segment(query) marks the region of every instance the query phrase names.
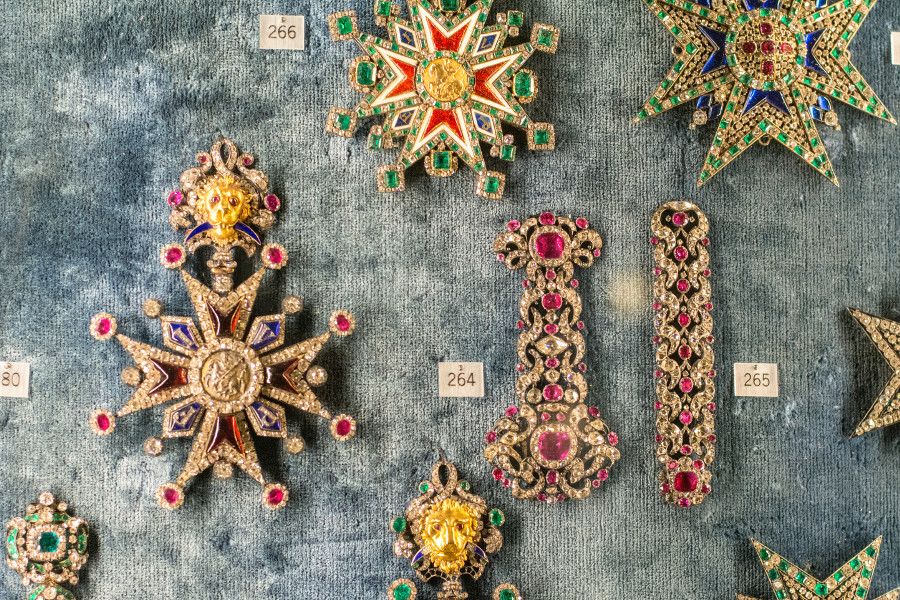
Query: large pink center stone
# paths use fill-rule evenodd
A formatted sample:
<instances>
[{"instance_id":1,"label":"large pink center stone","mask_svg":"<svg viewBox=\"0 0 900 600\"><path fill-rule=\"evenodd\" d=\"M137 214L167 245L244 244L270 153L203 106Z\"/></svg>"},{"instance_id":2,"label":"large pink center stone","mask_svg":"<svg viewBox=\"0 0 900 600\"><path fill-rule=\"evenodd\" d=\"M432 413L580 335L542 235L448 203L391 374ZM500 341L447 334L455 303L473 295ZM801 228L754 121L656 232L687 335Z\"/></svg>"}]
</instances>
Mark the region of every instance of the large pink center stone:
<instances>
[{"instance_id":1,"label":"large pink center stone","mask_svg":"<svg viewBox=\"0 0 900 600\"><path fill-rule=\"evenodd\" d=\"M535 240L535 250L539 257L550 260L560 258L563 254L565 247L565 240L559 233L551 231L540 234Z\"/></svg>"},{"instance_id":2,"label":"large pink center stone","mask_svg":"<svg viewBox=\"0 0 900 600\"><path fill-rule=\"evenodd\" d=\"M538 448L541 455L546 461L561 461L565 460L569 453L571 448L571 441L568 433L562 432L547 431L541 434L538 440Z\"/></svg>"},{"instance_id":3,"label":"large pink center stone","mask_svg":"<svg viewBox=\"0 0 900 600\"><path fill-rule=\"evenodd\" d=\"M675 474L674 483L675 488L678 492L685 493L694 492L697 487L699 478L696 473L688 471L682 471Z\"/></svg>"}]
</instances>

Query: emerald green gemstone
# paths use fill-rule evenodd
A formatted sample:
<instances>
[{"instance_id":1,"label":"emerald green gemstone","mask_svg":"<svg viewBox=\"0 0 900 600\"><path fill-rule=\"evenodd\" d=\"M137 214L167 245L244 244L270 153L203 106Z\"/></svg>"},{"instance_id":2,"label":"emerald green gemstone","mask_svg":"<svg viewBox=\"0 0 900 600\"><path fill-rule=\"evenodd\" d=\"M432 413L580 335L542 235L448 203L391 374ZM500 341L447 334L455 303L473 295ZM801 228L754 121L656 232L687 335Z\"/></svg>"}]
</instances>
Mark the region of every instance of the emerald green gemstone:
<instances>
[{"instance_id":1,"label":"emerald green gemstone","mask_svg":"<svg viewBox=\"0 0 900 600\"><path fill-rule=\"evenodd\" d=\"M861 562L858 558L854 557L856 558L851 559L850 563L849 563L851 567L855 570L859 568Z\"/></svg>"},{"instance_id":2,"label":"emerald green gemstone","mask_svg":"<svg viewBox=\"0 0 900 600\"><path fill-rule=\"evenodd\" d=\"M494 194L498 192L500 187L500 181L498 177L494 176L485 177L483 188L486 193L490 194Z\"/></svg>"},{"instance_id":3,"label":"emerald green gemstone","mask_svg":"<svg viewBox=\"0 0 900 600\"><path fill-rule=\"evenodd\" d=\"M39 548L42 553L55 553L59 548L60 539L58 535L51 531L46 531L39 537Z\"/></svg>"},{"instance_id":4,"label":"emerald green gemstone","mask_svg":"<svg viewBox=\"0 0 900 600\"><path fill-rule=\"evenodd\" d=\"M405 531L407 526L407 522L405 518L401 517L397 517L392 521L391 526L392 531L399 534Z\"/></svg>"},{"instance_id":5,"label":"emerald green gemstone","mask_svg":"<svg viewBox=\"0 0 900 600\"><path fill-rule=\"evenodd\" d=\"M773 581L779 578L778 573L775 569L771 569L768 572L768 576Z\"/></svg>"},{"instance_id":6,"label":"emerald green gemstone","mask_svg":"<svg viewBox=\"0 0 900 600\"><path fill-rule=\"evenodd\" d=\"M28 596L28 600L36 600L47 587L42 585L30 592Z\"/></svg>"},{"instance_id":7,"label":"emerald green gemstone","mask_svg":"<svg viewBox=\"0 0 900 600\"><path fill-rule=\"evenodd\" d=\"M7 554L11 559L15 560L18 558L19 554L16 542L18 532L18 528L14 528L9 531L6 541Z\"/></svg>"},{"instance_id":8,"label":"emerald green gemstone","mask_svg":"<svg viewBox=\"0 0 900 600\"><path fill-rule=\"evenodd\" d=\"M537 38L537 43L542 46L547 47L551 47L553 44L555 36L552 30L542 28L539 30Z\"/></svg>"},{"instance_id":9,"label":"emerald green gemstone","mask_svg":"<svg viewBox=\"0 0 900 600\"><path fill-rule=\"evenodd\" d=\"M517 600L515 594L512 590L508 589L502 589L499 594L499 600Z\"/></svg>"},{"instance_id":10,"label":"emerald green gemstone","mask_svg":"<svg viewBox=\"0 0 900 600\"><path fill-rule=\"evenodd\" d=\"M779 563L778 568L783 572L787 572L789 568L789 564L786 560L782 559Z\"/></svg>"},{"instance_id":11,"label":"emerald green gemstone","mask_svg":"<svg viewBox=\"0 0 900 600\"><path fill-rule=\"evenodd\" d=\"M369 86L375 83L375 66L372 62L362 61L357 64L356 71L356 82L360 85L365 86Z\"/></svg>"},{"instance_id":12,"label":"emerald green gemstone","mask_svg":"<svg viewBox=\"0 0 900 600\"><path fill-rule=\"evenodd\" d=\"M786 596L785 592L782 590L777 590L775 593L776 598L779 600L783 600Z\"/></svg>"},{"instance_id":13,"label":"emerald green gemstone","mask_svg":"<svg viewBox=\"0 0 900 600\"><path fill-rule=\"evenodd\" d=\"M865 598L867 594L867 590L863 586L859 586L856 591L856 595L861 598Z\"/></svg>"},{"instance_id":14,"label":"emerald green gemstone","mask_svg":"<svg viewBox=\"0 0 900 600\"><path fill-rule=\"evenodd\" d=\"M336 118L336 123L339 129L345 131L349 130L352 122L352 120L350 116L346 114L339 114Z\"/></svg>"},{"instance_id":15,"label":"emerald green gemstone","mask_svg":"<svg viewBox=\"0 0 900 600\"><path fill-rule=\"evenodd\" d=\"M537 145L544 145L549 144L550 140L550 134L548 130L544 129L539 129L534 131L534 143Z\"/></svg>"},{"instance_id":16,"label":"emerald green gemstone","mask_svg":"<svg viewBox=\"0 0 900 600\"><path fill-rule=\"evenodd\" d=\"M516 146L509 144L511 145L503 145L500 150L500 159L511 162L515 160L516 152Z\"/></svg>"},{"instance_id":17,"label":"emerald green gemstone","mask_svg":"<svg viewBox=\"0 0 900 600\"><path fill-rule=\"evenodd\" d=\"M817 595L823 597L828 594L828 586L824 582L820 582L815 586L814 590Z\"/></svg>"},{"instance_id":18,"label":"emerald green gemstone","mask_svg":"<svg viewBox=\"0 0 900 600\"><path fill-rule=\"evenodd\" d=\"M86 533L80 533L77 537L77 543L76 548L79 553L84 554L87 549L87 537L88 537Z\"/></svg>"},{"instance_id":19,"label":"emerald green gemstone","mask_svg":"<svg viewBox=\"0 0 900 600\"><path fill-rule=\"evenodd\" d=\"M391 9L392 3L388 0L381 0L378 4L376 11L377 16L385 17L389 17L391 13Z\"/></svg>"},{"instance_id":20,"label":"emerald green gemstone","mask_svg":"<svg viewBox=\"0 0 900 600\"><path fill-rule=\"evenodd\" d=\"M759 555L763 561L768 560L771 556L770 552L765 548L763 548L759 551Z\"/></svg>"},{"instance_id":21,"label":"emerald green gemstone","mask_svg":"<svg viewBox=\"0 0 900 600\"><path fill-rule=\"evenodd\" d=\"M507 14L507 23L509 26L520 27L524 24L524 13L521 11L509 11Z\"/></svg>"},{"instance_id":22,"label":"emerald green gemstone","mask_svg":"<svg viewBox=\"0 0 900 600\"><path fill-rule=\"evenodd\" d=\"M835 581L839 583L840 581L844 579L844 575L843 572L839 571L834 573L833 577Z\"/></svg>"},{"instance_id":23,"label":"emerald green gemstone","mask_svg":"<svg viewBox=\"0 0 900 600\"><path fill-rule=\"evenodd\" d=\"M499 509L492 509L489 514L489 519L491 524L496 527L502 526L505 522L505 516L503 512Z\"/></svg>"},{"instance_id":24,"label":"emerald green gemstone","mask_svg":"<svg viewBox=\"0 0 900 600\"><path fill-rule=\"evenodd\" d=\"M866 579L870 579L872 575L872 573L868 568L864 567L861 572L861 576Z\"/></svg>"},{"instance_id":25,"label":"emerald green gemstone","mask_svg":"<svg viewBox=\"0 0 900 600\"><path fill-rule=\"evenodd\" d=\"M798 583L803 583L806 579L806 574L801 571L796 574L795 579Z\"/></svg>"},{"instance_id":26,"label":"emerald green gemstone","mask_svg":"<svg viewBox=\"0 0 900 600\"><path fill-rule=\"evenodd\" d=\"M865 553L870 557L874 557L876 553L876 551L874 547L871 546L866 549Z\"/></svg>"},{"instance_id":27,"label":"emerald green gemstone","mask_svg":"<svg viewBox=\"0 0 900 600\"><path fill-rule=\"evenodd\" d=\"M462 480L461 482L460 480L459 487L464 491L469 491L471 487L470 483L466 480Z\"/></svg>"},{"instance_id":28,"label":"emerald green gemstone","mask_svg":"<svg viewBox=\"0 0 900 600\"><path fill-rule=\"evenodd\" d=\"M390 189L394 189L400 186L400 179L398 171L387 171L385 174L385 182L386 186Z\"/></svg>"},{"instance_id":29,"label":"emerald green gemstone","mask_svg":"<svg viewBox=\"0 0 900 600\"><path fill-rule=\"evenodd\" d=\"M412 594L412 591L409 585L404 582L396 587L393 591L393 596L394 600L409 600Z\"/></svg>"},{"instance_id":30,"label":"emerald green gemstone","mask_svg":"<svg viewBox=\"0 0 900 600\"><path fill-rule=\"evenodd\" d=\"M441 0L441 9L444 11L459 11L459 0Z\"/></svg>"},{"instance_id":31,"label":"emerald green gemstone","mask_svg":"<svg viewBox=\"0 0 900 600\"><path fill-rule=\"evenodd\" d=\"M370 150L377 150L382 148L383 142L383 136L378 134L370 134L368 141L368 146Z\"/></svg>"},{"instance_id":32,"label":"emerald green gemstone","mask_svg":"<svg viewBox=\"0 0 900 600\"><path fill-rule=\"evenodd\" d=\"M419 491L424 494L425 493L429 490L430 486L429 486L428 482L422 482L419 486Z\"/></svg>"},{"instance_id":33,"label":"emerald green gemstone","mask_svg":"<svg viewBox=\"0 0 900 600\"><path fill-rule=\"evenodd\" d=\"M432 165L435 170L450 170L452 163L452 154L448 151L440 151L438 152L434 152L432 156Z\"/></svg>"},{"instance_id":34,"label":"emerald green gemstone","mask_svg":"<svg viewBox=\"0 0 900 600\"><path fill-rule=\"evenodd\" d=\"M533 77L528 72L517 72L514 79L514 91L517 96L527 98L531 97L534 92L534 86Z\"/></svg>"},{"instance_id":35,"label":"emerald green gemstone","mask_svg":"<svg viewBox=\"0 0 900 600\"><path fill-rule=\"evenodd\" d=\"M337 19L337 26L338 32L342 35L347 35L352 33L354 29L353 22L352 18L348 15L344 15Z\"/></svg>"}]
</instances>

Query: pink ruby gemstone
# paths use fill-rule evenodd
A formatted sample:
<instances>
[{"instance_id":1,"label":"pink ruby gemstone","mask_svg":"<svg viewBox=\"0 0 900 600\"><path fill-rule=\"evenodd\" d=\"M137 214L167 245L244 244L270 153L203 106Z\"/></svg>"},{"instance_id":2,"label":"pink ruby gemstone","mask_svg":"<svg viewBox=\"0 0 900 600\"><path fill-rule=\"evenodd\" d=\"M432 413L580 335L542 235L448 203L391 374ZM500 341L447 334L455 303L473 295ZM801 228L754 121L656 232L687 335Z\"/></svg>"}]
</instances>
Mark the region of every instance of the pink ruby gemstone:
<instances>
[{"instance_id":1,"label":"pink ruby gemstone","mask_svg":"<svg viewBox=\"0 0 900 600\"><path fill-rule=\"evenodd\" d=\"M692 450L692 447L688 445L683 445L680 449L681 454L686 456L691 454Z\"/></svg>"},{"instance_id":2,"label":"pink ruby gemstone","mask_svg":"<svg viewBox=\"0 0 900 600\"><path fill-rule=\"evenodd\" d=\"M550 357L552 358L548 358L545 362L546 367L552 369L556 369L559 365L559 360L554 357Z\"/></svg>"},{"instance_id":3,"label":"pink ruby gemstone","mask_svg":"<svg viewBox=\"0 0 900 600\"><path fill-rule=\"evenodd\" d=\"M547 461L562 461L566 459L569 454L571 447L571 441L569 435L564 432L547 431L541 434L538 441L538 448L542 458Z\"/></svg>"},{"instance_id":4,"label":"pink ruby gemstone","mask_svg":"<svg viewBox=\"0 0 900 600\"><path fill-rule=\"evenodd\" d=\"M552 335L557 333L559 329L558 325L551 323L546 325L545 325L544 329L546 333L550 334Z\"/></svg>"},{"instance_id":5,"label":"pink ruby gemstone","mask_svg":"<svg viewBox=\"0 0 900 600\"><path fill-rule=\"evenodd\" d=\"M516 324L516 327L521 330L522 329L524 329L525 325L524 321L520 320L518 320Z\"/></svg>"},{"instance_id":6,"label":"pink ruby gemstone","mask_svg":"<svg viewBox=\"0 0 900 600\"><path fill-rule=\"evenodd\" d=\"M705 463L701 460L695 460L693 464L695 469L699 471L704 469L705 467Z\"/></svg>"},{"instance_id":7,"label":"pink ruby gemstone","mask_svg":"<svg viewBox=\"0 0 900 600\"><path fill-rule=\"evenodd\" d=\"M559 233L550 231L540 234L535 241L535 250L540 258L551 260L560 258L563 254L565 249L565 240Z\"/></svg>"},{"instance_id":8,"label":"pink ruby gemstone","mask_svg":"<svg viewBox=\"0 0 900 600\"><path fill-rule=\"evenodd\" d=\"M539 216L539 220L542 225L552 225L555 221L555 215L551 212L544 212Z\"/></svg>"},{"instance_id":9,"label":"pink ruby gemstone","mask_svg":"<svg viewBox=\"0 0 900 600\"><path fill-rule=\"evenodd\" d=\"M704 238L701 240L701 244L705 246L707 246L711 243L710 242L709 238Z\"/></svg>"},{"instance_id":10,"label":"pink ruby gemstone","mask_svg":"<svg viewBox=\"0 0 900 600\"><path fill-rule=\"evenodd\" d=\"M163 497L166 502L171 505L176 503L179 499L179 495L178 491L172 488L166 488L163 493Z\"/></svg>"},{"instance_id":11,"label":"pink ruby gemstone","mask_svg":"<svg viewBox=\"0 0 900 600\"><path fill-rule=\"evenodd\" d=\"M654 409L658 411L662 409L662 403L658 401L654 403Z\"/></svg>"},{"instance_id":12,"label":"pink ruby gemstone","mask_svg":"<svg viewBox=\"0 0 900 600\"><path fill-rule=\"evenodd\" d=\"M543 390L543 396L546 400L550 401L554 401L558 400L562 397L563 393L561 386L554 384L550 384L545 386Z\"/></svg>"},{"instance_id":13,"label":"pink ruby gemstone","mask_svg":"<svg viewBox=\"0 0 900 600\"><path fill-rule=\"evenodd\" d=\"M686 327L690 325L691 319L689 315L685 313L680 313L678 316L678 322L681 327Z\"/></svg>"},{"instance_id":14,"label":"pink ruby gemstone","mask_svg":"<svg viewBox=\"0 0 900 600\"><path fill-rule=\"evenodd\" d=\"M765 75L770 76L774 74L775 68L773 61L769 60L764 61L762 66L762 70Z\"/></svg>"},{"instance_id":15,"label":"pink ruby gemstone","mask_svg":"<svg viewBox=\"0 0 900 600\"><path fill-rule=\"evenodd\" d=\"M673 214L672 219L673 224L679 227L683 226L687 222L687 217L685 213L681 212L677 212Z\"/></svg>"},{"instance_id":16,"label":"pink ruby gemstone","mask_svg":"<svg viewBox=\"0 0 900 600\"><path fill-rule=\"evenodd\" d=\"M710 412L715 412L715 411L717 407L716 403L712 402L711 402L709 403L708 403L707 407Z\"/></svg>"},{"instance_id":17,"label":"pink ruby gemstone","mask_svg":"<svg viewBox=\"0 0 900 600\"><path fill-rule=\"evenodd\" d=\"M507 227L508 231L513 232L519 229L521 225L519 221L517 220L511 220L507 223Z\"/></svg>"},{"instance_id":18,"label":"pink ruby gemstone","mask_svg":"<svg viewBox=\"0 0 900 600\"><path fill-rule=\"evenodd\" d=\"M274 264L281 264L283 260L283 255L282 251L278 248L273 247L268 250L267 256L269 261Z\"/></svg>"},{"instance_id":19,"label":"pink ruby gemstone","mask_svg":"<svg viewBox=\"0 0 900 600\"><path fill-rule=\"evenodd\" d=\"M659 443L663 440L663 436L659 434L656 434L655 436L655 440L658 444Z\"/></svg>"},{"instance_id":20,"label":"pink ruby gemstone","mask_svg":"<svg viewBox=\"0 0 900 600\"><path fill-rule=\"evenodd\" d=\"M674 480L674 486L677 491L681 493L689 493L695 491L699 481L696 473L688 471L683 471L676 474Z\"/></svg>"},{"instance_id":21,"label":"pink ruby gemstone","mask_svg":"<svg viewBox=\"0 0 900 600\"><path fill-rule=\"evenodd\" d=\"M775 52L775 43L771 40L764 40L761 45L760 48L763 54L769 55Z\"/></svg>"},{"instance_id":22,"label":"pink ruby gemstone","mask_svg":"<svg viewBox=\"0 0 900 600\"><path fill-rule=\"evenodd\" d=\"M583 362L580 362L577 366L578 370L583 373L587 371L587 364Z\"/></svg>"},{"instance_id":23,"label":"pink ruby gemstone","mask_svg":"<svg viewBox=\"0 0 900 600\"><path fill-rule=\"evenodd\" d=\"M264 200L265 205L268 210L272 212L276 212L280 207L280 201L278 197L274 194L267 194Z\"/></svg>"},{"instance_id":24,"label":"pink ruby gemstone","mask_svg":"<svg viewBox=\"0 0 900 600\"><path fill-rule=\"evenodd\" d=\"M105 335L109 333L111 329L111 321L107 318L103 318L99 320L96 330L99 335Z\"/></svg>"},{"instance_id":25,"label":"pink ruby gemstone","mask_svg":"<svg viewBox=\"0 0 900 600\"><path fill-rule=\"evenodd\" d=\"M649 241L651 245L657 245L659 242L658 238L656 236L652 236Z\"/></svg>"},{"instance_id":26,"label":"pink ruby gemstone","mask_svg":"<svg viewBox=\"0 0 900 600\"><path fill-rule=\"evenodd\" d=\"M682 378L679 384L680 388L683 393L690 393L693 389L693 382L690 378Z\"/></svg>"},{"instance_id":27,"label":"pink ruby gemstone","mask_svg":"<svg viewBox=\"0 0 900 600\"><path fill-rule=\"evenodd\" d=\"M609 472L605 469L600 469L597 475L598 480L602 481L606 481L607 480L609 476Z\"/></svg>"},{"instance_id":28,"label":"pink ruby gemstone","mask_svg":"<svg viewBox=\"0 0 900 600\"><path fill-rule=\"evenodd\" d=\"M588 220L582 217L578 217L575 221L577 227L581 229L584 229L588 227Z\"/></svg>"},{"instance_id":29,"label":"pink ruby gemstone","mask_svg":"<svg viewBox=\"0 0 900 600\"><path fill-rule=\"evenodd\" d=\"M673 250L673 254L676 260L683 261L687 258L688 254L687 250L682 246L678 246Z\"/></svg>"},{"instance_id":30,"label":"pink ruby gemstone","mask_svg":"<svg viewBox=\"0 0 900 600\"><path fill-rule=\"evenodd\" d=\"M679 279L676 284L676 288L677 288L679 292L684 293L688 291L690 287L689 282L684 279Z\"/></svg>"},{"instance_id":31,"label":"pink ruby gemstone","mask_svg":"<svg viewBox=\"0 0 900 600\"><path fill-rule=\"evenodd\" d=\"M515 368L517 372L523 372L525 371L525 367L523 364L519 363L520 364L517 364Z\"/></svg>"},{"instance_id":32,"label":"pink ruby gemstone","mask_svg":"<svg viewBox=\"0 0 900 600\"><path fill-rule=\"evenodd\" d=\"M692 414L688 411L684 411L679 415L679 419L682 424L686 425L690 424L693 420Z\"/></svg>"},{"instance_id":33,"label":"pink ruby gemstone","mask_svg":"<svg viewBox=\"0 0 900 600\"><path fill-rule=\"evenodd\" d=\"M788 42L783 42L781 45L781 52L785 54L791 53L794 49L793 45Z\"/></svg>"},{"instance_id":34,"label":"pink ruby gemstone","mask_svg":"<svg viewBox=\"0 0 900 600\"><path fill-rule=\"evenodd\" d=\"M556 274L555 270L551 269L548 269L545 274L546 278L551 281L555 279L556 278Z\"/></svg>"},{"instance_id":35,"label":"pink ruby gemstone","mask_svg":"<svg viewBox=\"0 0 900 600\"><path fill-rule=\"evenodd\" d=\"M575 279L572 279L570 283L571 287L573 288L577 288L580 284L579 280Z\"/></svg>"},{"instance_id":36,"label":"pink ruby gemstone","mask_svg":"<svg viewBox=\"0 0 900 600\"><path fill-rule=\"evenodd\" d=\"M284 491L278 488L275 488L269 491L267 500L270 505L277 505L281 503L284 499Z\"/></svg>"},{"instance_id":37,"label":"pink ruby gemstone","mask_svg":"<svg viewBox=\"0 0 900 600\"><path fill-rule=\"evenodd\" d=\"M176 247L172 247L167 250L165 254L165 259L167 263L172 264L177 263L182 257L182 251Z\"/></svg>"},{"instance_id":38,"label":"pink ruby gemstone","mask_svg":"<svg viewBox=\"0 0 900 600\"><path fill-rule=\"evenodd\" d=\"M541 502L545 502L547 500L547 496L546 494L542 492L543 493L539 493L537 497L537 500Z\"/></svg>"},{"instance_id":39,"label":"pink ruby gemstone","mask_svg":"<svg viewBox=\"0 0 900 600\"><path fill-rule=\"evenodd\" d=\"M492 475L495 480L500 481L503 477L503 473L502 469L496 468L492 470Z\"/></svg>"},{"instance_id":40,"label":"pink ruby gemstone","mask_svg":"<svg viewBox=\"0 0 900 600\"><path fill-rule=\"evenodd\" d=\"M488 432L485 436L485 441L490 444L496 441L497 436L495 432L491 431L492 432Z\"/></svg>"},{"instance_id":41,"label":"pink ruby gemstone","mask_svg":"<svg viewBox=\"0 0 900 600\"><path fill-rule=\"evenodd\" d=\"M505 255L501 253L498 253L496 256L497 261L499 262L503 262L505 259Z\"/></svg>"},{"instance_id":42,"label":"pink ruby gemstone","mask_svg":"<svg viewBox=\"0 0 900 600\"><path fill-rule=\"evenodd\" d=\"M181 191L177 190L172 190L169 194L167 198L167 202L171 207L179 206L183 200L183 196Z\"/></svg>"},{"instance_id":43,"label":"pink ruby gemstone","mask_svg":"<svg viewBox=\"0 0 900 600\"><path fill-rule=\"evenodd\" d=\"M686 345L679 346L679 357L685 360L689 359L693 355L690 347Z\"/></svg>"},{"instance_id":44,"label":"pink ruby gemstone","mask_svg":"<svg viewBox=\"0 0 900 600\"><path fill-rule=\"evenodd\" d=\"M662 483L661 489L662 493L667 494L671 491L671 487L668 483L664 483L663 485Z\"/></svg>"},{"instance_id":45,"label":"pink ruby gemstone","mask_svg":"<svg viewBox=\"0 0 900 600\"><path fill-rule=\"evenodd\" d=\"M548 485L556 485L558 481L558 473L552 470L547 473L546 478Z\"/></svg>"},{"instance_id":46,"label":"pink ruby gemstone","mask_svg":"<svg viewBox=\"0 0 900 600\"><path fill-rule=\"evenodd\" d=\"M548 293L543 296L542 301L542 306L547 310L556 310L560 308L562 304L562 299L560 295L555 293Z\"/></svg>"},{"instance_id":47,"label":"pink ruby gemstone","mask_svg":"<svg viewBox=\"0 0 900 600\"><path fill-rule=\"evenodd\" d=\"M576 324L577 329L579 330L583 330L585 327L585 325L583 321L579 320Z\"/></svg>"},{"instance_id":48,"label":"pink ruby gemstone","mask_svg":"<svg viewBox=\"0 0 900 600\"><path fill-rule=\"evenodd\" d=\"M709 494L711 491L711 487L708 485L703 485L701 489L702 493L705 494Z\"/></svg>"},{"instance_id":49,"label":"pink ruby gemstone","mask_svg":"<svg viewBox=\"0 0 900 600\"><path fill-rule=\"evenodd\" d=\"M99 414L96 418L96 422L97 426L100 431L107 431L110 427L111 423L109 417L105 414Z\"/></svg>"},{"instance_id":50,"label":"pink ruby gemstone","mask_svg":"<svg viewBox=\"0 0 900 600\"><path fill-rule=\"evenodd\" d=\"M682 507L687 508L691 506L691 500L687 498L683 498L679 501L679 505Z\"/></svg>"},{"instance_id":51,"label":"pink ruby gemstone","mask_svg":"<svg viewBox=\"0 0 900 600\"><path fill-rule=\"evenodd\" d=\"M556 413L556 420L560 422L566 421L566 417L565 413L559 412L560 413Z\"/></svg>"},{"instance_id":52,"label":"pink ruby gemstone","mask_svg":"<svg viewBox=\"0 0 900 600\"><path fill-rule=\"evenodd\" d=\"M347 419L342 419L337 422L335 429L336 432L339 436L344 437L348 436L351 432L352 428L351 422Z\"/></svg>"},{"instance_id":53,"label":"pink ruby gemstone","mask_svg":"<svg viewBox=\"0 0 900 600\"><path fill-rule=\"evenodd\" d=\"M545 422L549 421L551 417L549 413L545 412L542 412L541 415L541 420Z\"/></svg>"},{"instance_id":54,"label":"pink ruby gemstone","mask_svg":"<svg viewBox=\"0 0 900 600\"><path fill-rule=\"evenodd\" d=\"M594 406L590 406L592 407L588 407L588 412L589 416L593 418L597 418L599 416L600 412L598 408Z\"/></svg>"},{"instance_id":55,"label":"pink ruby gemstone","mask_svg":"<svg viewBox=\"0 0 900 600\"><path fill-rule=\"evenodd\" d=\"M772 34L773 30L772 24L768 22L762 22L760 25L760 31L762 34L767 36Z\"/></svg>"},{"instance_id":56,"label":"pink ruby gemstone","mask_svg":"<svg viewBox=\"0 0 900 600\"><path fill-rule=\"evenodd\" d=\"M518 408L515 406L511 406L506 409L505 414L507 417L511 418L517 416L519 412Z\"/></svg>"},{"instance_id":57,"label":"pink ruby gemstone","mask_svg":"<svg viewBox=\"0 0 900 600\"><path fill-rule=\"evenodd\" d=\"M594 479L591 483L592 488L597 489L599 489L602 484L602 482L598 479Z\"/></svg>"},{"instance_id":58,"label":"pink ruby gemstone","mask_svg":"<svg viewBox=\"0 0 900 600\"><path fill-rule=\"evenodd\" d=\"M337 327L339 331L345 332L349 330L351 326L351 323L348 317L342 314L338 314L335 321Z\"/></svg>"},{"instance_id":59,"label":"pink ruby gemstone","mask_svg":"<svg viewBox=\"0 0 900 600\"><path fill-rule=\"evenodd\" d=\"M753 54L756 49L755 43L751 41L747 41L742 44L742 50L747 54Z\"/></svg>"},{"instance_id":60,"label":"pink ruby gemstone","mask_svg":"<svg viewBox=\"0 0 900 600\"><path fill-rule=\"evenodd\" d=\"M618 435L614 432L610 432L608 435L608 440L609 444L614 446L618 444L619 440Z\"/></svg>"}]
</instances>

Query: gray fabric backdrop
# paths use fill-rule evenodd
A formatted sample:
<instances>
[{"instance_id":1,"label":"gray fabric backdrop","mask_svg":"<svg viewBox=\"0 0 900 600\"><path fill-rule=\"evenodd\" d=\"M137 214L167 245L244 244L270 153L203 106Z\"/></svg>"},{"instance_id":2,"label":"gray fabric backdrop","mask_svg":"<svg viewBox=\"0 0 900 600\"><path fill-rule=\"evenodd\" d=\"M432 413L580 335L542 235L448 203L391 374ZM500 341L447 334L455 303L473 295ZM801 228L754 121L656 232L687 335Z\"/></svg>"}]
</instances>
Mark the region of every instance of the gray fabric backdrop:
<instances>
[{"instance_id":1,"label":"gray fabric backdrop","mask_svg":"<svg viewBox=\"0 0 900 600\"><path fill-rule=\"evenodd\" d=\"M528 599L726 599L739 592L772 597L746 539L755 535L824 577L882 532L887 538L874 592L900 585L900 430L895 428L850 441L847 435L889 377L883 360L843 309L849 304L900 319L896 237L899 224L896 128L839 105L843 130L823 130L843 186L837 189L782 148L754 149L699 192L693 183L713 132L687 130L688 108L634 128L628 120L670 66L670 37L640 2L500 2L498 9L522 8L529 20L556 23L564 31L560 52L531 60L541 79L541 96L529 109L534 118L556 123L558 151L537 155L523 150L511 169L506 199L495 203L474 197L471 171L440 181L412 175L405 195L383 197L374 192L373 168L392 157L367 152L362 134L351 141L324 136L323 124L329 105L348 106L358 98L345 81L354 46L329 41L324 18L335 9L357 8L363 29L376 33L369 0L198 2L3 2L0 6L4 42L0 54L0 358L29 361L34 372L30 399L0 401L0 516L13 517L44 488L63 496L93 524L96 539L78 596L94 600L153 598L380 598L387 583L411 570L392 554L387 521L404 506L442 447L486 498L508 512L507 543L477 589L477 599L500 580L515 580ZM184 509L172 515L156 506L152 492L179 470L190 444L173 442L159 459L143 455L140 444L159 429L161 409L127 417L110 439L92 436L85 421L98 404L118 408L129 394L117 375L129 360L117 345L95 343L86 333L90 316L103 308L119 316L122 332L158 344L158 327L140 314L144 298L161 297L173 314L189 310L180 279L157 264L158 246L177 238L168 227L164 197L184 168L221 133L256 155L286 203L267 239L284 243L293 258L286 270L268 276L257 306L270 311L285 293L303 294L309 310L292 319L296 338L323 331L330 310L344 306L358 315L358 334L328 347L323 359L332 376L322 395L329 407L358 415L361 435L346 446L329 439L325 423L294 415L290 421L311 443L308 452L292 458L273 445L264 447L268 475L287 483L295 497L287 509L273 515L260 507L257 485L244 475L225 482L203 477L192 486ZM495 485L481 456L483 434L513 398L515 323L520 283L489 254L490 242L506 221L548 209L588 217L605 238L604 257L581 277L588 325L591 394L621 438L622 459L603 491L586 501L550 507L516 501ZM662 504L655 491L648 222L657 203L671 197L693 197L708 213L712 226L720 439L713 494L704 506L684 512ZM900 3L881 1L853 45L856 63L895 114L900 112L900 68L889 65L889 31L900 28ZM308 15L308 50L301 52L258 51L257 14L279 12ZM435 363L441 359L485 362L487 398L438 399ZM771 361L781 365L782 393L779 399L737 399L730 393L732 362ZM12 571L3 571L1 597L17 598L22 590Z\"/></svg>"}]
</instances>

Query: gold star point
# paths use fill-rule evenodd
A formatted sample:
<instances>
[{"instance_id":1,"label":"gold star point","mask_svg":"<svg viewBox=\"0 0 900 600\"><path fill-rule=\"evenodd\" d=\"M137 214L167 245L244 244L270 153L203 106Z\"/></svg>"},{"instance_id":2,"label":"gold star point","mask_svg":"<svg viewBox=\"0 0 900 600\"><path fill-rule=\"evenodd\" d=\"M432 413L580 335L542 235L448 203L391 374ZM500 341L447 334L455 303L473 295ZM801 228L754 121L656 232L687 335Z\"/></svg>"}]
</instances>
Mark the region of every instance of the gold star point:
<instances>
[{"instance_id":1,"label":"gold star point","mask_svg":"<svg viewBox=\"0 0 900 600\"><path fill-rule=\"evenodd\" d=\"M893 374L866 415L857 426L853 435L858 436L873 430L885 427L900 422L900 323L889 319L874 316L859 310L850 308L849 312L863 328L892 370Z\"/></svg>"}]
</instances>

